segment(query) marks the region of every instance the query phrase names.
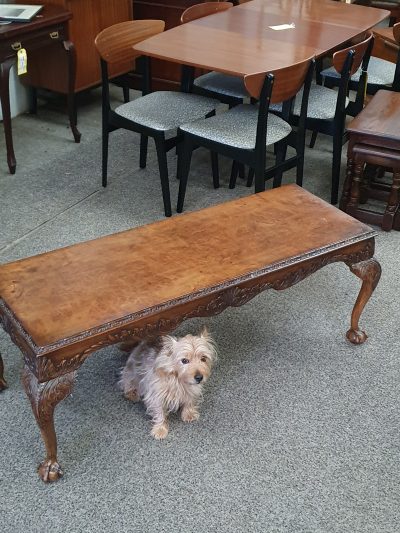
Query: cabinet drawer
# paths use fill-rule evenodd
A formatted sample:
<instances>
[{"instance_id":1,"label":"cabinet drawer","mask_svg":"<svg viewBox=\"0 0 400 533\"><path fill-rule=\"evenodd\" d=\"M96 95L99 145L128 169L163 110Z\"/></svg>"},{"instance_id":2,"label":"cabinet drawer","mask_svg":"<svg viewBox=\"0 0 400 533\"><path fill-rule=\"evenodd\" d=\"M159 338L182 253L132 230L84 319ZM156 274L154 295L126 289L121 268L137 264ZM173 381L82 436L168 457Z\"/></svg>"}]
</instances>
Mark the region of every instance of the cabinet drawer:
<instances>
[{"instance_id":1,"label":"cabinet drawer","mask_svg":"<svg viewBox=\"0 0 400 533\"><path fill-rule=\"evenodd\" d=\"M1 45L1 52L3 56L8 55L12 56L14 54L21 48L25 48L27 52L50 44L54 42L62 41L66 39L67 32L63 25L58 25L41 31L29 33L22 35L17 38L11 38L2 42Z\"/></svg>"}]
</instances>

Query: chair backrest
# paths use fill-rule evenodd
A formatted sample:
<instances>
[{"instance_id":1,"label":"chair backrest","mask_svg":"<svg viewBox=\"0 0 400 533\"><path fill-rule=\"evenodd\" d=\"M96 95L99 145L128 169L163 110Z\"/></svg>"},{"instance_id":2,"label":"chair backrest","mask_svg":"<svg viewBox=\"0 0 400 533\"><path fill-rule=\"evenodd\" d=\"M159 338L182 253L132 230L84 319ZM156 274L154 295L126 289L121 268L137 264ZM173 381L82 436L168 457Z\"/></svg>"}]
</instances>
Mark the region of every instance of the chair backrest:
<instances>
[{"instance_id":1,"label":"chair backrest","mask_svg":"<svg viewBox=\"0 0 400 533\"><path fill-rule=\"evenodd\" d=\"M278 69L270 73L274 77L273 88L270 101L272 103L277 103L284 102L295 96L299 91L303 85L310 66L311 58L288 67ZM243 78L247 90L252 97L259 99L263 88L267 74L266 72L247 75Z\"/></svg>"},{"instance_id":2,"label":"chair backrest","mask_svg":"<svg viewBox=\"0 0 400 533\"><path fill-rule=\"evenodd\" d=\"M219 12L225 11L233 7L233 4L230 2L221 1L223 2L207 2L199 4L194 5L186 9L183 13L181 17L181 23L185 23L210 15Z\"/></svg>"},{"instance_id":3,"label":"chair backrest","mask_svg":"<svg viewBox=\"0 0 400 533\"><path fill-rule=\"evenodd\" d=\"M373 37L372 33L368 32L365 39L358 43L334 53L333 56L333 65L337 72L341 74L343 73L343 69L346 64L348 58L349 52L352 52L353 60L350 69L350 76L356 72L360 66L366 53L371 47Z\"/></svg>"},{"instance_id":4,"label":"chair backrest","mask_svg":"<svg viewBox=\"0 0 400 533\"><path fill-rule=\"evenodd\" d=\"M140 56L141 54L133 50L133 46L145 39L164 31L165 26L165 22L161 20L134 20L115 24L101 31L95 38L95 45L102 60L109 64L126 62Z\"/></svg>"},{"instance_id":5,"label":"chair backrest","mask_svg":"<svg viewBox=\"0 0 400 533\"><path fill-rule=\"evenodd\" d=\"M400 45L400 22L393 26L393 33L395 41Z\"/></svg>"}]
</instances>

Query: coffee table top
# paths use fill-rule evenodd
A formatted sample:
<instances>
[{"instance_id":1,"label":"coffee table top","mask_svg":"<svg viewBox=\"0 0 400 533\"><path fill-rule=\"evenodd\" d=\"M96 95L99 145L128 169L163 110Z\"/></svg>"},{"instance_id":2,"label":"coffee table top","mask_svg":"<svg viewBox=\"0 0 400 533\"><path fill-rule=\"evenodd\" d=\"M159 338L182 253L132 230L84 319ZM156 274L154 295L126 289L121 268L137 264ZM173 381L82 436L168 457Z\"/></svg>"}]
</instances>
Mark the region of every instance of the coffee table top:
<instances>
[{"instance_id":1,"label":"coffee table top","mask_svg":"<svg viewBox=\"0 0 400 533\"><path fill-rule=\"evenodd\" d=\"M351 121L347 127L349 133L363 134L363 137L368 137L372 140L377 138L400 142L400 93L392 91L379 90L372 98L366 107L360 112L358 116Z\"/></svg>"},{"instance_id":2,"label":"coffee table top","mask_svg":"<svg viewBox=\"0 0 400 533\"><path fill-rule=\"evenodd\" d=\"M225 11L184 24L152 37L135 45L134 49L148 56L240 76L253 73L271 71L303 61L311 57L322 55L370 28L389 16L389 11L327 0L254 0ZM282 30L275 30L270 27L294 23L295 27Z\"/></svg>"},{"instance_id":3,"label":"coffee table top","mask_svg":"<svg viewBox=\"0 0 400 533\"><path fill-rule=\"evenodd\" d=\"M58 340L72 337L96 327L118 321L132 320L135 316L150 314L192 295L196 297L262 274L279 270L286 267L372 237L376 233L368 227L296 185L286 186L137 228L0 266L0 304L12 310L16 319L37 346L46 346Z\"/></svg>"}]
</instances>

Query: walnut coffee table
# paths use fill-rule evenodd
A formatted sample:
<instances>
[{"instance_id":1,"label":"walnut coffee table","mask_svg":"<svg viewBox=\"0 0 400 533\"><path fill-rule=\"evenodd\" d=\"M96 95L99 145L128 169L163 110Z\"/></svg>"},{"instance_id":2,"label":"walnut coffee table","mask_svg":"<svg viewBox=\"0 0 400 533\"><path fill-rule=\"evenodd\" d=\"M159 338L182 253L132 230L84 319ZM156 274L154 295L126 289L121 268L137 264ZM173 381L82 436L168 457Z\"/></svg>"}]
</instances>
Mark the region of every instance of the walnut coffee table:
<instances>
[{"instance_id":1,"label":"walnut coffee table","mask_svg":"<svg viewBox=\"0 0 400 533\"><path fill-rule=\"evenodd\" d=\"M363 343L367 337L358 324L361 313L380 279L380 264L373 258L375 232L365 225L295 185L289 185L227 203L0 266L0 319L4 328L21 350L25 361L23 382L46 447L47 456L38 469L43 481L54 481L63 474L57 460L57 445L53 416L56 405L71 392L77 369L94 352L108 345L170 332L185 320L195 317L216 315L230 306L241 306L266 289L284 290L328 264L339 261L344 262L363 282L351 315L351 326L347 333L348 340L355 344ZM0 389L6 388L0 356Z\"/></svg>"}]
</instances>

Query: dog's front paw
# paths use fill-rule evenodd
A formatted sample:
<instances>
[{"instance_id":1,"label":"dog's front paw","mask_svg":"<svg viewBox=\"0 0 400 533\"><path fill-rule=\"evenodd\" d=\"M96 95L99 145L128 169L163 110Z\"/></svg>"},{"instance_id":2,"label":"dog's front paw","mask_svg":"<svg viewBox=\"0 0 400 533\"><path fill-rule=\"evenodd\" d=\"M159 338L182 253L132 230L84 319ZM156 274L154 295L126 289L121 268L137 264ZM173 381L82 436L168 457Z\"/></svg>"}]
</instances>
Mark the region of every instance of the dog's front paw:
<instances>
[{"instance_id":1,"label":"dog's front paw","mask_svg":"<svg viewBox=\"0 0 400 533\"><path fill-rule=\"evenodd\" d=\"M152 436L156 439L159 440L165 439L168 434L168 426L165 424L157 424L159 425L154 425L151 431Z\"/></svg>"},{"instance_id":2,"label":"dog's front paw","mask_svg":"<svg viewBox=\"0 0 400 533\"><path fill-rule=\"evenodd\" d=\"M128 400L132 401L133 402L137 402L141 399L140 398L135 388L124 392L124 397Z\"/></svg>"},{"instance_id":3,"label":"dog's front paw","mask_svg":"<svg viewBox=\"0 0 400 533\"><path fill-rule=\"evenodd\" d=\"M181 417L182 421L187 422L192 422L198 420L200 415L196 408L183 408L182 410Z\"/></svg>"}]
</instances>

